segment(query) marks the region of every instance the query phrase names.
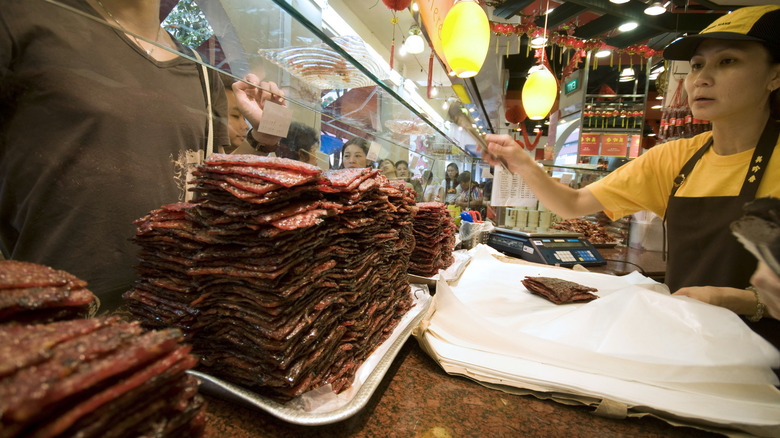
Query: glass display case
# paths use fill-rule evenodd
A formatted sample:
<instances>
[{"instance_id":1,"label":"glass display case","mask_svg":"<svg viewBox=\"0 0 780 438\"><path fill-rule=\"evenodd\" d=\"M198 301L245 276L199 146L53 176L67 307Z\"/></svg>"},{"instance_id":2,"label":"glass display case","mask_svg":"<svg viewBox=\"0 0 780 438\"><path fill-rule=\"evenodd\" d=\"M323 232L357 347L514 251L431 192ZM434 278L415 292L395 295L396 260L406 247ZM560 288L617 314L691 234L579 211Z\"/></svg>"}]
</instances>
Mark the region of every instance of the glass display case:
<instances>
[{"instance_id":1,"label":"glass display case","mask_svg":"<svg viewBox=\"0 0 780 438\"><path fill-rule=\"evenodd\" d=\"M340 151L344 142L354 137L361 137L373 143L376 163L384 159L408 161L412 178L421 180L424 170L432 171L435 183L443 180L447 163L456 162L461 170L474 171L479 158L468 152L465 145L450 133L450 123L436 114L414 89L414 85L406 81L358 37L339 30L349 25L335 22L324 14L327 3L311 0L184 0L162 2L163 27L185 47L178 54L213 69L234 80L243 80L249 72L263 81L275 82L284 92L287 105L292 111L292 120L313 127L321 136L320 152L326 155L329 168L340 168ZM101 19L102 24L113 27L152 44L156 43ZM55 0L44 0L79 14L83 13ZM201 56L198 60L189 49L195 50ZM157 44L160 49L170 49Z\"/></svg>"}]
</instances>

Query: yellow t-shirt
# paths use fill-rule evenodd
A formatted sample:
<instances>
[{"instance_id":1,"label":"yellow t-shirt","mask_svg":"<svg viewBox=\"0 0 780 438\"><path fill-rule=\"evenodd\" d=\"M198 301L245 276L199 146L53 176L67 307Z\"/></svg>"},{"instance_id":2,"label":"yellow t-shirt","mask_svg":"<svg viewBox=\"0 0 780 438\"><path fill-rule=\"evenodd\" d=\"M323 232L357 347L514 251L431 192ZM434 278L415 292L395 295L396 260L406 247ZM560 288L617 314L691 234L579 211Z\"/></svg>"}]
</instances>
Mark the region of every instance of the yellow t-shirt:
<instances>
[{"instance_id":1,"label":"yellow t-shirt","mask_svg":"<svg viewBox=\"0 0 780 438\"><path fill-rule=\"evenodd\" d=\"M620 167L602 179L585 187L603 204L607 216L614 220L641 210L649 210L663 218L673 185L673 181L683 166L703 144L711 138L711 132L707 132L691 138L673 141L653 147L641 156ZM745 179L754 149L727 156L719 155L710 148L696 165L690 175L677 192L675 196L688 197L737 196ZM780 197L780 154L777 150L780 145L779 139L772 157L764 174L756 196L760 197L769 196ZM766 165L765 159L761 165Z\"/></svg>"}]
</instances>

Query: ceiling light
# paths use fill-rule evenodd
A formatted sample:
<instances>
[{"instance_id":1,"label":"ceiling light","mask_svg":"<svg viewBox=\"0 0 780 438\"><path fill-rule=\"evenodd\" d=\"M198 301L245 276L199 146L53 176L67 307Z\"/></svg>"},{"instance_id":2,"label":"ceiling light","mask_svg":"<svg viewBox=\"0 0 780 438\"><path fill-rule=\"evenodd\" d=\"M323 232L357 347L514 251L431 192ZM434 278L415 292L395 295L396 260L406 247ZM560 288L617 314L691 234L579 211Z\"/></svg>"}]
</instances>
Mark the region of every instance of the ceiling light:
<instances>
[{"instance_id":1,"label":"ceiling light","mask_svg":"<svg viewBox=\"0 0 780 438\"><path fill-rule=\"evenodd\" d=\"M656 100L663 100L664 98L664 96L660 94L658 94L656 98Z\"/></svg>"},{"instance_id":2,"label":"ceiling light","mask_svg":"<svg viewBox=\"0 0 780 438\"><path fill-rule=\"evenodd\" d=\"M610 2L617 4L623 4L628 2L630 0L610 0Z\"/></svg>"},{"instance_id":3,"label":"ceiling light","mask_svg":"<svg viewBox=\"0 0 780 438\"><path fill-rule=\"evenodd\" d=\"M611 52L612 51L604 49L606 50L601 50L596 53L595 56L599 58L601 58L606 57L611 55Z\"/></svg>"},{"instance_id":4,"label":"ceiling light","mask_svg":"<svg viewBox=\"0 0 780 438\"><path fill-rule=\"evenodd\" d=\"M661 2L657 1L655 1L647 7L644 11L645 14L654 16L656 15L660 15L666 12L666 8Z\"/></svg>"},{"instance_id":5,"label":"ceiling light","mask_svg":"<svg viewBox=\"0 0 780 438\"><path fill-rule=\"evenodd\" d=\"M415 12L419 11L419 7L416 1L412 3L412 11Z\"/></svg>"},{"instance_id":6,"label":"ceiling light","mask_svg":"<svg viewBox=\"0 0 780 438\"><path fill-rule=\"evenodd\" d=\"M431 96L434 97L438 95L438 87L434 86L431 89Z\"/></svg>"},{"instance_id":7,"label":"ceiling light","mask_svg":"<svg viewBox=\"0 0 780 438\"><path fill-rule=\"evenodd\" d=\"M630 31L635 29L639 26L637 22L630 21L632 22L627 22L619 26L618 29L619 31L624 32Z\"/></svg>"},{"instance_id":8,"label":"ceiling light","mask_svg":"<svg viewBox=\"0 0 780 438\"><path fill-rule=\"evenodd\" d=\"M648 134L647 133L647 137L653 137L657 135L653 132Z\"/></svg>"},{"instance_id":9,"label":"ceiling light","mask_svg":"<svg viewBox=\"0 0 780 438\"><path fill-rule=\"evenodd\" d=\"M421 35L421 31L419 27L415 24L410 27L409 34L404 45L408 53L417 54L422 53L425 49L425 43Z\"/></svg>"},{"instance_id":10,"label":"ceiling light","mask_svg":"<svg viewBox=\"0 0 780 438\"><path fill-rule=\"evenodd\" d=\"M652 109L661 109L662 107L662 105L655 105L650 108Z\"/></svg>"},{"instance_id":11,"label":"ceiling light","mask_svg":"<svg viewBox=\"0 0 780 438\"><path fill-rule=\"evenodd\" d=\"M633 69L633 68L628 67L630 68L625 68L620 74L619 78L619 82L627 82L635 80L635 73Z\"/></svg>"},{"instance_id":12,"label":"ceiling light","mask_svg":"<svg viewBox=\"0 0 780 438\"><path fill-rule=\"evenodd\" d=\"M475 108L469 108L468 111L470 112L474 112L475 110Z\"/></svg>"},{"instance_id":13,"label":"ceiling light","mask_svg":"<svg viewBox=\"0 0 780 438\"><path fill-rule=\"evenodd\" d=\"M530 44L531 48L537 49L540 48L545 47L548 39L542 36L537 36L532 39Z\"/></svg>"},{"instance_id":14,"label":"ceiling light","mask_svg":"<svg viewBox=\"0 0 780 438\"><path fill-rule=\"evenodd\" d=\"M549 14L554 11L555 8L550 8L546 10L545 13L545 14Z\"/></svg>"},{"instance_id":15,"label":"ceiling light","mask_svg":"<svg viewBox=\"0 0 780 438\"><path fill-rule=\"evenodd\" d=\"M478 121L480 121L480 119L481 118L477 117L473 120Z\"/></svg>"}]
</instances>

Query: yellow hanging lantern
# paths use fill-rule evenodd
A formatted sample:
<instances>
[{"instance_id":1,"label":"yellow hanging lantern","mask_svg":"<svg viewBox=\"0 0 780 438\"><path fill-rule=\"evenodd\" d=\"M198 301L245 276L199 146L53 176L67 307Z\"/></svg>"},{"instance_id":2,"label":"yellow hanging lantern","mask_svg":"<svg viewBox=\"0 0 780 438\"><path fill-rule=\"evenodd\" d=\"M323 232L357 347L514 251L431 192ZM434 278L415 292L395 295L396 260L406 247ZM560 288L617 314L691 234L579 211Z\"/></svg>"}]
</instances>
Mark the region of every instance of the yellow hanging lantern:
<instances>
[{"instance_id":1,"label":"yellow hanging lantern","mask_svg":"<svg viewBox=\"0 0 780 438\"><path fill-rule=\"evenodd\" d=\"M475 0L461 0L449 10L444 20L441 30L441 37L445 59L458 77L463 78L473 77L478 73L485 59L490 44L490 25L486 14Z\"/></svg>"},{"instance_id":2,"label":"yellow hanging lantern","mask_svg":"<svg viewBox=\"0 0 780 438\"><path fill-rule=\"evenodd\" d=\"M551 72L543 65L537 65L529 70L528 76L522 90L522 102L528 118L532 120L541 120L545 118L550 111L556 99L558 92L557 81Z\"/></svg>"}]
</instances>

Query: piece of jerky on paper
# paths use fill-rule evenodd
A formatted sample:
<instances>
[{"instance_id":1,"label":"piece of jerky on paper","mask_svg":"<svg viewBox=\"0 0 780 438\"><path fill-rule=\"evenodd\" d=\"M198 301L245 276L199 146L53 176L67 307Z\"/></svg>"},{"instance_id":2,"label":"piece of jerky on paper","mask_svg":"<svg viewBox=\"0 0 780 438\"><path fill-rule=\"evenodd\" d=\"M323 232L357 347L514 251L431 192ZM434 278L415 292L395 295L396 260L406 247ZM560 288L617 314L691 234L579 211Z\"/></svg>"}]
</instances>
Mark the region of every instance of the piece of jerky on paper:
<instances>
[{"instance_id":1,"label":"piece of jerky on paper","mask_svg":"<svg viewBox=\"0 0 780 438\"><path fill-rule=\"evenodd\" d=\"M556 304L562 304L580 302L589 302L599 297L589 292L597 292L597 289L589 287L573 282L556 278L546 277L530 277L526 276L522 283L530 292L539 295Z\"/></svg>"}]
</instances>

